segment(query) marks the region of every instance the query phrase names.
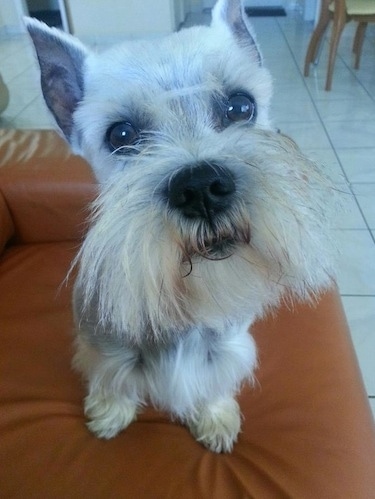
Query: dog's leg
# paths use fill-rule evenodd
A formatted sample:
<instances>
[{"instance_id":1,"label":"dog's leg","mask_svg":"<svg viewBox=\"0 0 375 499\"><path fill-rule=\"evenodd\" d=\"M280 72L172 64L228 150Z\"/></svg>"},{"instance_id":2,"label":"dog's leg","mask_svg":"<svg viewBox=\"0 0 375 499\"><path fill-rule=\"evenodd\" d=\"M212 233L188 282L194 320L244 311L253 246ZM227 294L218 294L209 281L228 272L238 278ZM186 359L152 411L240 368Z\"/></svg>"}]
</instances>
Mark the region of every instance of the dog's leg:
<instances>
[{"instance_id":1,"label":"dog's leg","mask_svg":"<svg viewBox=\"0 0 375 499\"><path fill-rule=\"evenodd\" d=\"M81 336L77 338L77 348L73 364L84 376L88 383L88 394L85 399L84 408L85 415L89 420L87 426L99 438L109 439L115 436L137 418L137 410L141 402L140 397L141 386L139 382L142 378L133 374L139 359L137 353L131 350L122 348L107 348L100 350L86 342ZM130 385L134 386L130 392L129 388Z\"/></svg>"},{"instance_id":2,"label":"dog's leg","mask_svg":"<svg viewBox=\"0 0 375 499\"><path fill-rule=\"evenodd\" d=\"M207 347L207 360L201 365L202 371L197 373L202 397L195 409L186 419L186 423L190 430L197 440L213 452L230 452L237 440L241 425L241 416L240 409L235 397L242 384L246 380L251 381L256 364L256 349L254 341L248 331L248 322L239 326L234 325L226 328L225 332L218 335L203 333L200 337L203 344L199 351L204 351L203 345Z\"/></svg>"},{"instance_id":3,"label":"dog's leg","mask_svg":"<svg viewBox=\"0 0 375 499\"><path fill-rule=\"evenodd\" d=\"M158 366L159 378L154 374L151 380L157 380L151 393L157 405L169 408L171 412L187 426L198 441L213 452L230 452L237 439L241 424L240 408L235 398L244 381L251 381L256 364L256 349L254 341L248 331L248 323L241 325L224 326L224 330L219 332L207 327L194 327L183 335L172 349L160 354Z\"/></svg>"},{"instance_id":4,"label":"dog's leg","mask_svg":"<svg viewBox=\"0 0 375 499\"><path fill-rule=\"evenodd\" d=\"M186 423L196 440L201 443L210 450L217 453L224 452L230 452L237 440L237 437L240 430L241 422L241 416L239 406L235 399L227 397L201 407L198 414L194 417L188 418Z\"/></svg>"}]
</instances>

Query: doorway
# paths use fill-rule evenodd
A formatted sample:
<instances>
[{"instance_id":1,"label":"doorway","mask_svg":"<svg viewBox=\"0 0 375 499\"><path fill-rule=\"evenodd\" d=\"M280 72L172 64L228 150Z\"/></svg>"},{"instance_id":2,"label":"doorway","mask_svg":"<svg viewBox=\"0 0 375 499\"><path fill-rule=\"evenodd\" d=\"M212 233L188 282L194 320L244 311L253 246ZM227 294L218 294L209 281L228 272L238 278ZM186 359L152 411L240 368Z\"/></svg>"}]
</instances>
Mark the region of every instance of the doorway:
<instances>
[{"instance_id":1,"label":"doorway","mask_svg":"<svg viewBox=\"0 0 375 499\"><path fill-rule=\"evenodd\" d=\"M24 3L27 10L27 15L35 18L45 23L51 27L55 27L69 33L71 32L64 0L24 0Z\"/></svg>"}]
</instances>

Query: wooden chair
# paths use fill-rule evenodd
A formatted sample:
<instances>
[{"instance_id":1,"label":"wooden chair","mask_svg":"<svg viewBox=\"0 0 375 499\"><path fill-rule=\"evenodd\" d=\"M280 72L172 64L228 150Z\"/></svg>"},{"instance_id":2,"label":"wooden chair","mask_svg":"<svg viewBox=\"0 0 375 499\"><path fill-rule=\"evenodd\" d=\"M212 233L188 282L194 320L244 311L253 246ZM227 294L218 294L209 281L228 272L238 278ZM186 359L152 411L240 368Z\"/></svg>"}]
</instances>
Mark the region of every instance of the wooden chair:
<instances>
[{"instance_id":1,"label":"wooden chair","mask_svg":"<svg viewBox=\"0 0 375 499\"><path fill-rule=\"evenodd\" d=\"M319 19L315 29L310 40L305 60L304 75L309 76L310 63L315 63L318 57L319 49L325 32L330 20L333 20L329 52L328 66L325 90L331 91L334 66L339 41L343 30L346 23L352 20L358 22L358 26L355 36L353 46L353 50L355 57L355 69L359 68L361 52L366 29L369 22L375 22L375 0L322 0Z\"/></svg>"}]
</instances>

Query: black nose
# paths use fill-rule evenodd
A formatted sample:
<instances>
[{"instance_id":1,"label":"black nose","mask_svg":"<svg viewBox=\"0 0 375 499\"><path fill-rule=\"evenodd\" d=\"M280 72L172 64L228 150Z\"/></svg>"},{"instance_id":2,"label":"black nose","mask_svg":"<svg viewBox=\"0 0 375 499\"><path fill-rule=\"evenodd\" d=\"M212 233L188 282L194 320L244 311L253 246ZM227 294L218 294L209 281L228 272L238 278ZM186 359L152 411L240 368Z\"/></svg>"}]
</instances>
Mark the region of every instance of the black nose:
<instances>
[{"instance_id":1,"label":"black nose","mask_svg":"<svg viewBox=\"0 0 375 499\"><path fill-rule=\"evenodd\" d=\"M226 210L230 207L235 189L235 183L232 174L224 167L209 163L202 163L194 166L185 167L176 174L172 176L168 185L168 199L171 207L179 209L186 217L193 218L199 217L203 218L210 219L215 215Z\"/></svg>"}]
</instances>

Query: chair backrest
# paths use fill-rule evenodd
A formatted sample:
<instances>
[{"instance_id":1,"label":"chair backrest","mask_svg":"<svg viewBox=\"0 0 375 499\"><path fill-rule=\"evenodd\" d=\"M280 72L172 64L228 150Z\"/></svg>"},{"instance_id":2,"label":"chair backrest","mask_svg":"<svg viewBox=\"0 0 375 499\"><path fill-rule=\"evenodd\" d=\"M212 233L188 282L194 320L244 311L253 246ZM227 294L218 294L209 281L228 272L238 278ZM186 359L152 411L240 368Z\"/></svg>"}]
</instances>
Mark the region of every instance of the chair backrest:
<instances>
[{"instance_id":1,"label":"chair backrest","mask_svg":"<svg viewBox=\"0 0 375 499\"><path fill-rule=\"evenodd\" d=\"M322 0L322 8L326 9L328 3L328 8L331 13L335 12L340 15L345 16L353 17L364 16L375 16L375 0Z\"/></svg>"},{"instance_id":2,"label":"chair backrest","mask_svg":"<svg viewBox=\"0 0 375 499\"><path fill-rule=\"evenodd\" d=\"M348 15L365 15L363 16L371 15L375 15L375 0L335 0L335 2L339 1L345 3L346 3L346 10Z\"/></svg>"}]
</instances>

